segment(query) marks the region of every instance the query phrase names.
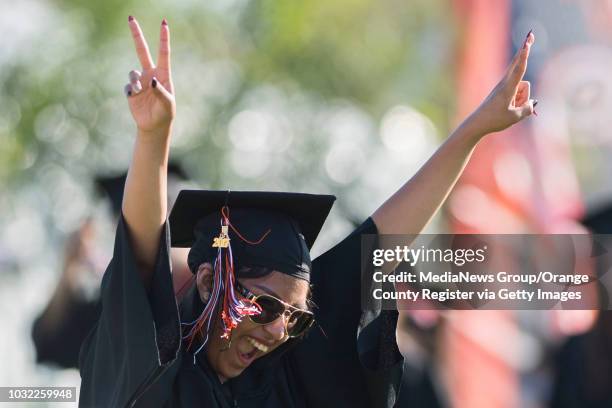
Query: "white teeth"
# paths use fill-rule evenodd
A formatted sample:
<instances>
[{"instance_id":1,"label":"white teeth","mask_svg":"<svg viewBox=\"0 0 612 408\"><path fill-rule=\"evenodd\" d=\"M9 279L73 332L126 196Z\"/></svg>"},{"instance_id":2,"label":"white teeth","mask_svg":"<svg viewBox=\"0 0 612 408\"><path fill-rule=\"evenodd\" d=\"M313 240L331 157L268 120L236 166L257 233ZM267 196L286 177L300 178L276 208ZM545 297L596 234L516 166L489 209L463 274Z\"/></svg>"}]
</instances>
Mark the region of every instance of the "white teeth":
<instances>
[{"instance_id":1,"label":"white teeth","mask_svg":"<svg viewBox=\"0 0 612 408\"><path fill-rule=\"evenodd\" d=\"M260 343L254 339L250 337L247 338L247 339L251 345L252 345L257 349L262 352L266 353L269 349L269 347L265 345Z\"/></svg>"}]
</instances>

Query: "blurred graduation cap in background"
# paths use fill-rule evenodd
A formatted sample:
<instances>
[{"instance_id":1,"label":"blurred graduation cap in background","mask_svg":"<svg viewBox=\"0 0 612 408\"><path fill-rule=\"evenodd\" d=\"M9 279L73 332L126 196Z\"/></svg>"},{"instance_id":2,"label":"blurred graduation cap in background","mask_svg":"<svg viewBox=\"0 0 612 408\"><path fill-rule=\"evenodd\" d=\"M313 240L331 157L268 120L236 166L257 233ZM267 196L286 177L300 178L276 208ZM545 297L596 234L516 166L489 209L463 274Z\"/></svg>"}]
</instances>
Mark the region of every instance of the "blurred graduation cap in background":
<instances>
[{"instance_id":1,"label":"blurred graduation cap in background","mask_svg":"<svg viewBox=\"0 0 612 408\"><path fill-rule=\"evenodd\" d=\"M119 216L121 209L125 184L127 176L127 172L115 174L101 174L95 177L94 183L98 194L102 198L108 198L114 215ZM178 162L170 162L168 166L168 181L169 189L174 180L180 182L184 182L190 180L186 172Z\"/></svg>"}]
</instances>

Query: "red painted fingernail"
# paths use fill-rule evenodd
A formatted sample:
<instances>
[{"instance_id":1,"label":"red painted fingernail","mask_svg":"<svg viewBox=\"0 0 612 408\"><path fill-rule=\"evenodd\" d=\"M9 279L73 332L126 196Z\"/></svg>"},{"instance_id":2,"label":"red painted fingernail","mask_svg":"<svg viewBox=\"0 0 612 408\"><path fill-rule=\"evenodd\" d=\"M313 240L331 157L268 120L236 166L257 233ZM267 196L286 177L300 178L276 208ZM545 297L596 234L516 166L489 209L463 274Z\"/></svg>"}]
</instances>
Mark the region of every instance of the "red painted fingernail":
<instances>
[{"instance_id":1,"label":"red painted fingernail","mask_svg":"<svg viewBox=\"0 0 612 408\"><path fill-rule=\"evenodd\" d=\"M164 18L162 21L162 25L163 25L167 26L168 24L167 20Z\"/></svg>"},{"instance_id":2,"label":"red painted fingernail","mask_svg":"<svg viewBox=\"0 0 612 408\"><path fill-rule=\"evenodd\" d=\"M538 114L535 110L534 108L533 114L536 116L538 116Z\"/></svg>"},{"instance_id":3,"label":"red painted fingernail","mask_svg":"<svg viewBox=\"0 0 612 408\"><path fill-rule=\"evenodd\" d=\"M130 22L134 20L134 17L130 15L128 17L128 21Z\"/></svg>"},{"instance_id":4,"label":"red painted fingernail","mask_svg":"<svg viewBox=\"0 0 612 408\"><path fill-rule=\"evenodd\" d=\"M532 29L527 33L526 38L527 39L529 38L533 31L533 29Z\"/></svg>"},{"instance_id":5,"label":"red painted fingernail","mask_svg":"<svg viewBox=\"0 0 612 408\"><path fill-rule=\"evenodd\" d=\"M157 84L157 81L154 77L151 82L151 86L154 88L156 88Z\"/></svg>"},{"instance_id":6,"label":"red painted fingernail","mask_svg":"<svg viewBox=\"0 0 612 408\"><path fill-rule=\"evenodd\" d=\"M536 107L539 101L536 99L535 101L534 99L533 105L534 109Z\"/></svg>"}]
</instances>

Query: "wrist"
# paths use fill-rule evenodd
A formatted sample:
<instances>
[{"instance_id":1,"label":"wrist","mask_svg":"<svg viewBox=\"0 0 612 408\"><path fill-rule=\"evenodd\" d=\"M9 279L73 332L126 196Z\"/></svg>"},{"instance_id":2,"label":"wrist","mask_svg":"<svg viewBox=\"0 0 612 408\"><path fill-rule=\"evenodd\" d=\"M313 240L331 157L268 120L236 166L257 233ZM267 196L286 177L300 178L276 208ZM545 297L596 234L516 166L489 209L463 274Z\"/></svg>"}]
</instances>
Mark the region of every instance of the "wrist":
<instances>
[{"instance_id":1,"label":"wrist","mask_svg":"<svg viewBox=\"0 0 612 408\"><path fill-rule=\"evenodd\" d=\"M487 133L482 131L474 122L469 116L468 118L461 123L455 130L453 134L464 142L472 147L476 145Z\"/></svg>"},{"instance_id":2,"label":"wrist","mask_svg":"<svg viewBox=\"0 0 612 408\"><path fill-rule=\"evenodd\" d=\"M155 161L159 160L160 162L167 161L171 137L172 127L170 123L167 127L145 130L138 128L135 143L135 148L134 152L146 153L150 159Z\"/></svg>"},{"instance_id":3,"label":"wrist","mask_svg":"<svg viewBox=\"0 0 612 408\"><path fill-rule=\"evenodd\" d=\"M147 129L137 128L137 135L139 139L151 140L156 141L165 140L170 138L172 127L172 122L170 122L166 125L161 126L151 129Z\"/></svg>"}]
</instances>

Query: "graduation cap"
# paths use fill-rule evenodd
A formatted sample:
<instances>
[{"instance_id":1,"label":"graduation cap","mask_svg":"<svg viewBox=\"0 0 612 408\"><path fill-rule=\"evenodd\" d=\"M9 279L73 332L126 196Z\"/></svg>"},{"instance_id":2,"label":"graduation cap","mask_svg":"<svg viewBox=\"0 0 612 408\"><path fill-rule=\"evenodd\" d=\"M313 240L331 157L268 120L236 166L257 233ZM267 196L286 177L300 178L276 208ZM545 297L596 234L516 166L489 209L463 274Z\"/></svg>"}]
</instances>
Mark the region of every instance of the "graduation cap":
<instances>
[{"instance_id":1,"label":"graduation cap","mask_svg":"<svg viewBox=\"0 0 612 408\"><path fill-rule=\"evenodd\" d=\"M97 192L110 200L111 206L113 213L118 216L121 212L124 189L127 176L126 171L118 174L100 174L95 177L94 182ZM172 162L168 164L168 174L169 178L175 177L173 178L183 181L187 180L189 178L183 168L177 162Z\"/></svg>"},{"instance_id":2,"label":"graduation cap","mask_svg":"<svg viewBox=\"0 0 612 408\"><path fill-rule=\"evenodd\" d=\"M231 224L228 229L228 237L231 242L235 262L244 265L269 267L290 275L308 280L310 265L309 251L314 243L335 200L335 196L298 193L270 192L228 191L184 190L179 193L169 218L171 229L172 246L192 248L189 258L190 269L195 273L202 262L213 262L218 250L212 246L214 239L219 237L221 231L222 209L226 207L228 217Z\"/></svg>"},{"instance_id":3,"label":"graduation cap","mask_svg":"<svg viewBox=\"0 0 612 408\"><path fill-rule=\"evenodd\" d=\"M124 187L127 174L123 173L119 175L111 175L97 176L95 179L95 184L97 192L102 196L107 197L110 201L113 214L118 215L121 211Z\"/></svg>"},{"instance_id":4,"label":"graduation cap","mask_svg":"<svg viewBox=\"0 0 612 408\"><path fill-rule=\"evenodd\" d=\"M229 338L231 331L245 315L258 313L236 297L234 289L236 271L240 272L242 267L264 267L309 282L311 265L309 250L314 243L335 200L335 196L298 193L230 191L183 190L179 194L169 217L172 246L191 247L187 261L192 272L196 273L202 264L208 262L214 266L213 286L210 300L188 336L192 339L205 326L209 325L216 306L221 304L221 299L225 298L221 314L224 325L224 337Z\"/></svg>"},{"instance_id":5,"label":"graduation cap","mask_svg":"<svg viewBox=\"0 0 612 408\"><path fill-rule=\"evenodd\" d=\"M222 207L227 206L230 210L241 209L259 210L283 214L295 220L300 228L308 248L312 247L336 198L332 195L321 195L301 193L275 192L243 191L181 190L170 215L170 224L172 228L172 246L179 247L191 247L196 240L194 226L202 219L212 214L219 214Z\"/></svg>"}]
</instances>

